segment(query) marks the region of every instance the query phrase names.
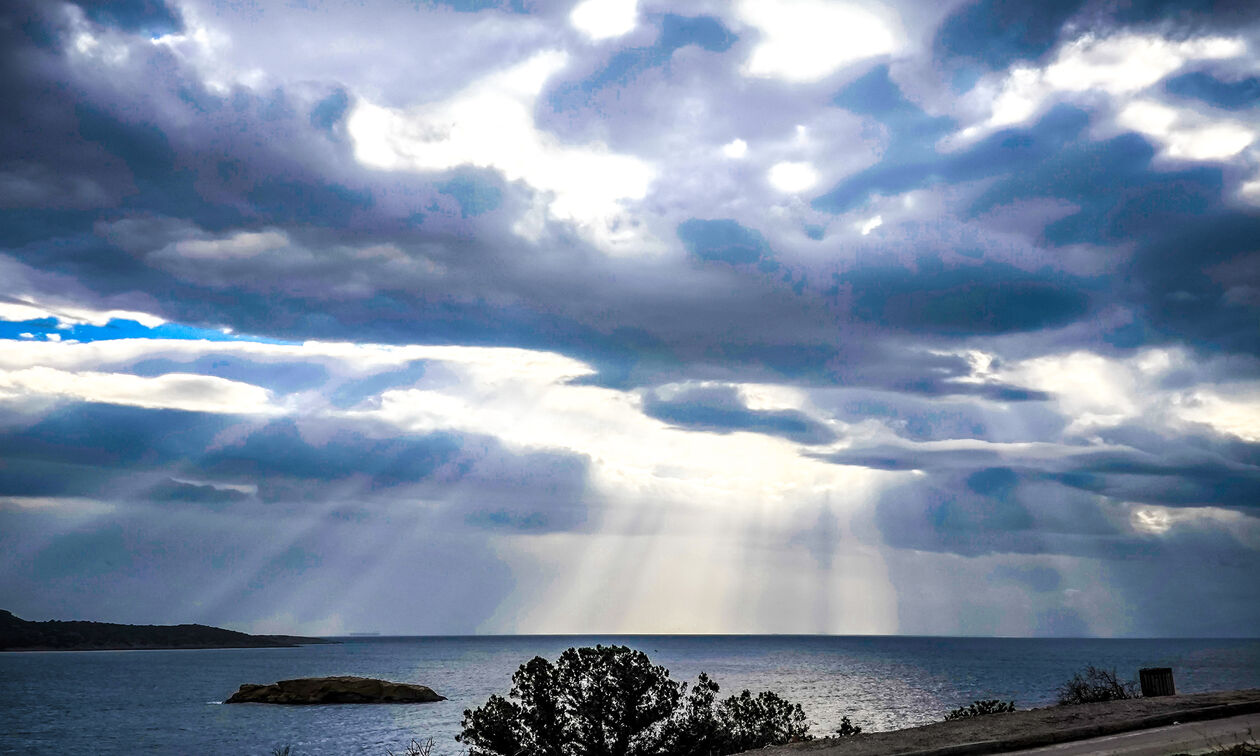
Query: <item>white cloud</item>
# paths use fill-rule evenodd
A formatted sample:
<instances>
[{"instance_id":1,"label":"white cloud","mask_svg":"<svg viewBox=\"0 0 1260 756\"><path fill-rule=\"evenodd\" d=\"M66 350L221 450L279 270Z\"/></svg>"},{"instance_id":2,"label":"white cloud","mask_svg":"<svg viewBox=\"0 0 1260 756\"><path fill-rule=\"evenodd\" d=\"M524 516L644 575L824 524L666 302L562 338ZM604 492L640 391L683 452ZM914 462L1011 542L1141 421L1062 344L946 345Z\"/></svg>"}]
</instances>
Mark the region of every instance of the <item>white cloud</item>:
<instances>
[{"instance_id":1,"label":"white cloud","mask_svg":"<svg viewBox=\"0 0 1260 756\"><path fill-rule=\"evenodd\" d=\"M570 15L570 23L593 40L602 40L622 36L634 30L637 24L638 0L584 0L576 5Z\"/></svg>"},{"instance_id":2,"label":"white cloud","mask_svg":"<svg viewBox=\"0 0 1260 756\"><path fill-rule=\"evenodd\" d=\"M1055 61L1044 70L1044 80L1049 87L1062 91L1081 91L1099 89L1114 94L1136 92L1152 86L1190 61L1236 57L1245 53L1246 45L1242 40L1217 37L1205 37L1176 42L1155 35L1123 34L1104 38L1087 35L1064 46L1059 52Z\"/></svg>"},{"instance_id":3,"label":"white cloud","mask_svg":"<svg viewBox=\"0 0 1260 756\"><path fill-rule=\"evenodd\" d=\"M151 328L159 326L166 322L163 318L146 313L121 309L99 310L70 305L63 305L43 300L37 301L33 298L17 297L8 301L0 300L0 320L15 321L22 321L49 318L56 318L62 326L68 325L87 324L99 326L105 325L112 320L131 320Z\"/></svg>"},{"instance_id":4,"label":"white cloud","mask_svg":"<svg viewBox=\"0 0 1260 756\"><path fill-rule=\"evenodd\" d=\"M724 145L722 149L724 155L729 158L734 159L738 159L742 158L747 154L748 148L747 142L742 139L737 138Z\"/></svg>"},{"instance_id":5,"label":"white cloud","mask_svg":"<svg viewBox=\"0 0 1260 756\"><path fill-rule=\"evenodd\" d=\"M819 177L817 172L810 163L785 161L773 165L766 176L770 184L780 191L787 193L798 193L806 191L812 188L818 183Z\"/></svg>"},{"instance_id":6,"label":"white cloud","mask_svg":"<svg viewBox=\"0 0 1260 756\"><path fill-rule=\"evenodd\" d=\"M883 224L883 219L881 215L876 215L863 221L858 225L858 229L861 235L865 236L868 235Z\"/></svg>"},{"instance_id":7,"label":"white cloud","mask_svg":"<svg viewBox=\"0 0 1260 756\"><path fill-rule=\"evenodd\" d=\"M632 156L612 153L603 144L567 145L536 127L533 117L534 103L544 83L567 63L566 54L546 51L515 67L486 78L447 101L400 111L359 101L346 122L360 163L387 170L443 171L465 164L497 169L510 181L522 180L546 195L550 217L572 223L609 251L618 251L638 238L627 219L623 202L643 199L655 173L650 165Z\"/></svg>"},{"instance_id":8,"label":"white cloud","mask_svg":"<svg viewBox=\"0 0 1260 756\"><path fill-rule=\"evenodd\" d=\"M1170 158L1202 161L1227 159L1239 154L1255 141L1256 134L1254 130L1239 122L1231 120L1213 120L1187 108L1176 108L1151 100L1134 100L1122 109L1116 119L1120 126L1143 134L1162 144L1164 155Z\"/></svg>"},{"instance_id":9,"label":"white cloud","mask_svg":"<svg viewBox=\"0 0 1260 756\"><path fill-rule=\"evenodd\" d=\"M1233 510L1210 507L1185 508L1129 503L1129 525L1134 531L1145 535L1162 536L1178 528L1198 528L1211 527L1227 533L1240 543L1250 548L1260 547L1260 540L1256 539L1260 531L1246 514Z\"/></svg>"},{"instance_id":10,"label":"white cloud","mask_svg":"<svg viewBox=\"0 0 1260 756\"><path fill-rule=\"evenodd\" d=\"M1186 388L1164 388L1167 377L1192 372L1200 363L1183 348L1151 348L1122 359L1081 351L1040 357L1006 364L991 373L996 379L1051 393L1062 415L1073 419L1067 430L1068 435L1088 437L1097 430L1135 421L1164 432L1184 432L1196 425L1205 425L1217 432L1253 442L1260 440L1260 381L1211 382L1207 368L1203 379Z\"/></svg>"},{"instance_id":11,"label":"white cloud","mask_svg":"<svg viewBox=\"0 0 1260 756\"><path fill-rule=\"evenodd\" d=\"M736 7L738 18L761 31L761 39L745 63L744 72L749 76L775 78L795 82L808 82L822 79L850 63L872 57L896 52L903 45L893 19L858 4L826 0L741 0Z\"/></svg>"},{"instance_id":12,"label":"white cloud","mask_svg":"<svg viewBox=\"0 0 1260 756\"><path fill-rule=\"evenodd\" d=\"M270 251L281 250L288 246L289 240L284 231L272 231L259 232L239 232L222 239L190 239L174 242L165 253L175 256L192 259L213 260L236 259L248 259Z\"/></svg>"},{"instance_id":13,"label":"white cloud","mask_svg":"<svg viewBox=\"0 0 1260 756\"><path fill-rule=\"evenodd\" d=\"M13 507L28 510L35 510L56 511L59 515L84 516L94 516L106 514L116 511L117 507L115 504L82 497L45 497L8 496L0 498L0 508L7 507Z\"/></svg>"},{"instance_id":14,"label":"white cloud","mask_svg":"<svg viewBox=\"0 0 1260 756\"><path fill-rule=\"evenodd\" d=\"M23 369L0 371L0 398L23 399L40 396L76 399L82 401L160 409L239 414L274 414L280 410L270 403L270 393L261 387L211 376L175 373L152 377L90 371L72 372L46 367L32 367Z\"/></svg>"},{"instance_id":15,"label":"white cloud","mask_svg":"<svg viewBox=\"0 0 1260 756\"><path fill-rule=\"evenodd\" d=\"M1174 396L1174 413L1182 420L1210 425L1219 432L1231 435L1252 443L1260 442L1260 381L1227 388L1210 386L1190 390Z\"/></svg>"},{"instance_id":16,"label":"white cloud","mask_svg":"<svg viewBox=\"0 0 1260 756\"><path fill-rule=\"evenodd\" d=\"M1171 41L1154 34L1120 34L1108 37L1083 36L1060 47L1053 61L1042 69L1020 64L1005 73L982 82L965 98L976 111L984 115L947 142L947 146L955 146L973 141L1001 128L1024 123L1044 112L1057 101L1074 99L1092 92L1101 92L1118 101L1120 107L1135 95L1149 88L1192 61L1233 58L1245 54L1247 45L1241 40L1222 37L1203 37L1181 41Z\"/></svg>"}]
</instances>

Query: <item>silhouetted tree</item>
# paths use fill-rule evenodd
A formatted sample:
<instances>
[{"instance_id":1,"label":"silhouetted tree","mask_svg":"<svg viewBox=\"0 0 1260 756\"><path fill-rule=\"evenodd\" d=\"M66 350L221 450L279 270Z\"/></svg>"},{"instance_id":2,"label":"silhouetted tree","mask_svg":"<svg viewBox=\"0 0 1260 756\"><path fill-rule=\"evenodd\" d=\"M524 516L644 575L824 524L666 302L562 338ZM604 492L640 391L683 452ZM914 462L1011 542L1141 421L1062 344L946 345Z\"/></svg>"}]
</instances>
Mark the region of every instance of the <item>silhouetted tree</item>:
<instances>
[{"instance_id":1,"label":"silhouetted tree","mask_svg":"<svg viewBox=\"0 0 1260 756\"><path fill-rule=\"evenodd\" d=\"M652 664L644 653L621 646L567 649L554 665L538 656L517 669L508 699L493 695L481 708L465 711L459 740L469 746L471 756L717 756L810 737L802 708L766 691L754 697L748 690L718 703L719 686L702 673L692 689L671 680L667 669Z\"/></svg>"},{"instance_id":2,"label":"silhouetted tree","mask_svg":"<svg viewBox=\"0 0 1260 756\"><path fill-rule=\"evenodd\" d=\"M861 726L853 725L848 716L843 716L839 727L834 733L840 737L849 737L861 734L863 729Z\"/></svg>"}]
</instances>

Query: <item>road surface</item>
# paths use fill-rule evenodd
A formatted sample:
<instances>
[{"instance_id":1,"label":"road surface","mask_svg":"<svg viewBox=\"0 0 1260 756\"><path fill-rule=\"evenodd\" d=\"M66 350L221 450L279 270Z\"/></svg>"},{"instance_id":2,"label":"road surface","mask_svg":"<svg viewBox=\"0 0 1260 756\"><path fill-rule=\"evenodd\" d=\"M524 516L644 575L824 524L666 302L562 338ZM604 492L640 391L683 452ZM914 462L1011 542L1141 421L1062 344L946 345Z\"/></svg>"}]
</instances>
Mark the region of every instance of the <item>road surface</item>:
<instances>
[{"instance_id":1,"label":"road surface","mask_svg":"<svg viewBox=\"0 0 1260 756\"><path fill-rule=\"evenodd\" d=\"M1071 742L1033 749L1005 752L1009 756L1167 756L1184 753L1209 753L1216 748L1244 742L1260 743L1260 714L1250 714L1222 719L1187 723L1125 733L1087 740Z\"/></svg>"}]
</instances>

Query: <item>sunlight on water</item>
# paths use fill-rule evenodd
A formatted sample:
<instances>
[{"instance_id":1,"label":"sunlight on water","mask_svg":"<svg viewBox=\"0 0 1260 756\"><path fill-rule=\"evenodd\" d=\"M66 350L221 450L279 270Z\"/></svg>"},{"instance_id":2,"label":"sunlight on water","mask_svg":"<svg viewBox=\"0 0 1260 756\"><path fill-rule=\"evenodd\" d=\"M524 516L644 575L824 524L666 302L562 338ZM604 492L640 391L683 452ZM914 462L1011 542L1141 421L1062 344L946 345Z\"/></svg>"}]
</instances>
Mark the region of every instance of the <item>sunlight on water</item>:
<instances>
[{"instance_id":1,"label":"sunlight on water","mask_svg":"<svg viewBox=\"0 0 1260 756\"><path fill-rule=\"evenodd\" d=\"M1260 640L1067 640L790 636L533 636L351 639L340 645L297 648L185 651L18 653L0 654L0 694L7 724L0 733L0 752L84 755L136 753L267 754L275 746L290 744L299 755L383 754L402 750L410 739L435 738L435 754L459 753L454 738L464 709L481 705L491 693L506 693L515 667L537 654L553 659L568 646L619 643L638 648L669 669L674 680L690 682L703 670L722 685L722 695L769 689L803 706L818 736L833 731L843 715L872 732L938 721L946 711L981 697L1012 698L1021 709L1052 703L1054 688L1087 663L1111 667L1133 677L1141 666L1173 666L1178 692L1260 687ZM242 683L334 674L350 674L424 683L451 700L429 705L279 707L219 704Z\"/></svg>"}]
</instances>

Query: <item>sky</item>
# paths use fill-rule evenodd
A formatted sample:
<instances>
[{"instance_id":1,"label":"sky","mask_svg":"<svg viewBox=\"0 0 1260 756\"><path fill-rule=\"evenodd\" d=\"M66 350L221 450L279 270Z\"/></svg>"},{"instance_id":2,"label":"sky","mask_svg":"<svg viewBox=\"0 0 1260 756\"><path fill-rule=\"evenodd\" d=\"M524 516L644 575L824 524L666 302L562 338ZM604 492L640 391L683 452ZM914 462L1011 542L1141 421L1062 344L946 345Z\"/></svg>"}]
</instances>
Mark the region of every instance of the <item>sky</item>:
<instances>
[{"instance_id":1,"label":"sky","mask_svg":"<svg viewBox=\"0 0 1260 756\"><path fill-rule=\"evenodd\" d=\"M0 606L24 618L210 624L253 632L431 634L514 633L789 633L1053 636L1240 636L1260 628L1260 109L1260 5L1243 2L1120 0L885 2L830 0L10 0L0 5L0 533Z\"/></svg>"}]
</instances>

